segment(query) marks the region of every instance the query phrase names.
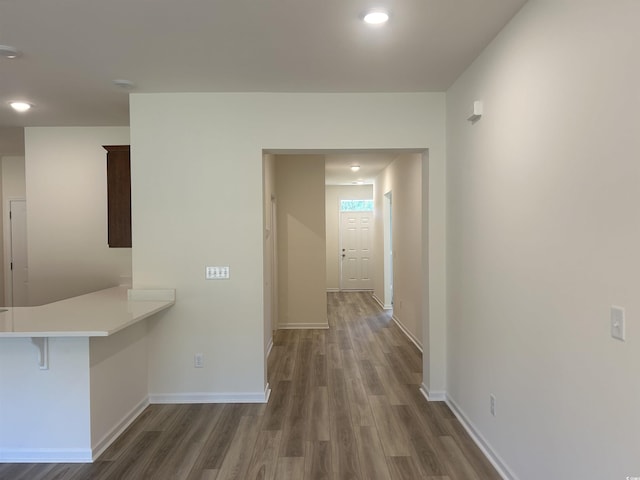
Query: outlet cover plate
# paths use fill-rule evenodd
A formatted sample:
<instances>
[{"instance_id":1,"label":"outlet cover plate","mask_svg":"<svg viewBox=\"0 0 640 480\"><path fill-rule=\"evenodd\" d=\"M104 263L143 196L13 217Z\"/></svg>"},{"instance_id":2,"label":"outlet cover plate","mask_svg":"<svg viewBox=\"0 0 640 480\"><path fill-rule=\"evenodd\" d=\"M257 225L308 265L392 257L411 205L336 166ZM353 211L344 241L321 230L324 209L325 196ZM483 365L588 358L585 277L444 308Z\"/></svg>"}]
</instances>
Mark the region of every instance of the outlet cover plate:
<instances>
[{"instance_id":1,"label":"outlet cover plate","mask_svg":"<svg viewBox=\"0 0 640 480\"><path fill-rule=\"evenodd\" d=\"M208 280L221 280L230 278L230 266L205 266L205 278Z\"/></svg>"},{"instance_id":2,"label":"outlet cover plate","mask_svg":"<svg viewBox=\"0 0 640 480\"><path fill-rule=\"evenodd\" d=\"M626 334L625 329L625 309L621 307L615 306L611 306L610 312L611 332L611 336L616 339L623 341L625 341Z\"/></svg>"}]
</instances>

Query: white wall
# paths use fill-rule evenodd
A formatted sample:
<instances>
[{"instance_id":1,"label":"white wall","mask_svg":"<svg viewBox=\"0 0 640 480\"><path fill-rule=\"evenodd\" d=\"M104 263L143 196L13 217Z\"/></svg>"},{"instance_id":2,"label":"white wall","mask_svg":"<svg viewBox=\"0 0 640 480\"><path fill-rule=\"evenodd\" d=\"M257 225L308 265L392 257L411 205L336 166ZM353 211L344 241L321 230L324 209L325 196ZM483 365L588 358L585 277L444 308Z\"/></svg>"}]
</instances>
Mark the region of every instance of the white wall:
<instances>
[{"instance_id":1,"label":"white wall","mask_svg":"<svg viewBox=\"0 0 640 480\"><path fill-rule=\"evenodd\" d=\"M10 298L12 277L9 263L11 258L11 245L10 241L11 235L9 213L9 200L17 198L25 198L26 193L25 180L25 161L24 156L5 156L1 158L1 179L2 217L3 235L0 237L2 241L2 247L1 249L4 253L4 261L0 266L0 289L1 305L8 305L6 298ZM3 267L7 264L7 268Z\"/></svg>"},{"instance_id":2,"label":"white wall","mask_svg":"<svg viewBox=\"0 0 640 480\"><path fill-rule=\"evenodd\" d=\"M129 129L124 127L30 127L25 129L25 157L29 274L29 296L31 305L39 305L117 285L127 281L131 275L131 249L107 248L106 152L101 145L129 143Z\"/></svg>"},{"instance_id":3,"label":"white wall","mask_svg":"<svg viewBox=\"0 0 640 480\"><path fill-rule=\"evenodd\" d=\"M177 304L150 328L150 392L189 396L195 392L206 392L212 400L229 391L257 397L265 389L264 351L262 151L324 149L430 148L429 217L423 209L424 228L429 230L433 241L423 247L423 275L442 286L442 290L431 296L431 316L424 312L423 321L429 329L442 330L431 339L437 345L444 345L444 94L131 94L131 111L133 226L133 279L135 287L175 287L178 292ZM444 350L426 348L426 360L435 373L427 382L434 381L435 389L444 390ZM232 277L227 281L205 281L204 265L230 265ZM205 369L193 369L193 353L204 352ZM426 271L427 256L431 270Z\"/></svg>"},{"instance_id":4,"label":"white wall","mask_svg":"<svg viewBox=\"0 0 640 480\"><path fill-rule=\"evenodd\" d=\"M277 209L278 300L279 328L327 328L326 283L326 262L325 258L326 244L325 217L325 159L323 155L277 155L275 161Z\"/></svg>"},{"instance_id":5,"label":"white wall","mask_svg":"<svg viewBox=\"0 0 640 480\"><path fill-rule=\"evenodd\" d=\"M422 154L400 154L375 180L374 188L376 216L374 242L376 254L375 260L374 295L382 302L384 298L384 229L383 212L384 196L392 191L392 234L393 256L393 295L394 299L393 312L394 317L417 343L422 345L423 336L422 313L427 306L426 300L423 296L422 255L423 242L422 233L422 220L423 194L427 194L422 185Z\"/></svg>"},{"instance_id":6,"label":"white wall","mask_svg":"<svg viewBox=\"0 0 640 480\"><path fill-rule=\"evenodd\" d=\"M0 338L0 394L0 463L4 459L28 461L32 459L59 461L64 458L73 461L90 458L90 416L89 393L90 384L88 363L89 347L89 338L50 338L48 354L50 369L40 370L38 364L38 351L29 338ZM5 388L6 385L20 385L20 389Z\"/></svg>"},{"instance_id":7,"label":"white wall","mask_svg":"<svg viewBox=\"0 0 640 480\"><path fill-rule=\"evenodd\" d=\"M640 226L638 219L640 166L638 125L640 70L638 59L640 4L637 0L530 1L447 93L448 181L448 394L520 480L579 478L586 480L619 479L640 476L640 297L638 293ZM626 307L628 340L623 342L610 338L610 305ZM484 101L484 115L474 126L465 120L474 99ZM497 417L489 414L489 394L497 397Z\"/></svg>"},{"instance_id":8,"label":"white wall","mask_svg":"<svg viewBox=\"0 0 640 480\"><path fill-rule=\"evenodd\" d=\"M326 240L326 287L327 291L338 291L340 288L341 262L340 239L340 201L343 200L373 199L373 185L327 185L325 189Z\"/></svg>"},{"instance_id":9,"label":"white wall","mask_svg":"<svg viewBox=\"0 0 640 480\"><path fill-rule=\"evenodd\" d=\"M89 360L90 374L91 436L91 446L94 457L112 441L115 433L138 414L148 403L147 324L145 319L111 336L90 338Z\"/></svg>"}]
</instances>

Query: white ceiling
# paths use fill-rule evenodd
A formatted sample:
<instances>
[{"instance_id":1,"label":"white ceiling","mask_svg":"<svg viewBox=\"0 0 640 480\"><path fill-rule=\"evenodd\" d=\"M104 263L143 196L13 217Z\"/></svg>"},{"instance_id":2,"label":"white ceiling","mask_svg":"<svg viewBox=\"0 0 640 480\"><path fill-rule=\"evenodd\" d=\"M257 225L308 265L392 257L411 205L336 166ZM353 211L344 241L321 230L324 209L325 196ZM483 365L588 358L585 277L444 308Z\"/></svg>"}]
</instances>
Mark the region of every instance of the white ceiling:
<instances>
[{"instance_id":1,"label":"white ceiling","mask_svg":"<svg viewBox=\"0 0 640 480\"><path fill-rule=\"evenodd\" d=\"M0 128L22 126L128 125L128 92L113 85L112 80L124 78L136 83L135 92L207 92L211 91L326 92L384 92L445 91L527 0L117 0L0 0L0 44L16 46L24 55L14 60L0 58ZM370 7L385 7L391 11L391 21L383 27L370 27L360 20L361 14ZM35 104L27 114L14 113L6 103L16 98Z\"/></svg>"},{"instance_id":2,"label":"white ceiling","mask_svg":"<svg viewBox=\"0 0 640 480\"><path fill-rule=\"evenodd\" d=\"M374 179L398 156L399 152L374 152L370 153L355 153L329 154L325 156L325 185L351 185L360 180L363 184L373 184ZM360 170L356 172L352 172L349 168L353 165L360 165Z\"/></svg>"}]
</instances>

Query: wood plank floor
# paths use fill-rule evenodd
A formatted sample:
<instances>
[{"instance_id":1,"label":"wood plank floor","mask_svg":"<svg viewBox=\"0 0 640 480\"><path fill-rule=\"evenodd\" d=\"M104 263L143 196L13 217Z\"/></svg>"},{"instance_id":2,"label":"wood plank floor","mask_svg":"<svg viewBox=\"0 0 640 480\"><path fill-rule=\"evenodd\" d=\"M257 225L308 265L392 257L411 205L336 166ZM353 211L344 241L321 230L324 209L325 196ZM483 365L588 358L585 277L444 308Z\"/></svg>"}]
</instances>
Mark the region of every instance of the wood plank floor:
<instances>
[{"instance_id":1,"label":"wood plank floor","mask_svg":"<svg viewBox=\"0 0 640 480\"><path fill-rule=\"evenodd\" d=\"M499 476L468 436L447 406L441 402L427 402L418 390L421 380L421 354L367 293L328 293L329 330L282 330L277 332L268 367L272 395L267 405L227 404L151 405L94 464L0 464L0 480L110 480L114 479L257 480L343 480L350 479L373 480L500 480Z\"/></svg>"}]
</instances>

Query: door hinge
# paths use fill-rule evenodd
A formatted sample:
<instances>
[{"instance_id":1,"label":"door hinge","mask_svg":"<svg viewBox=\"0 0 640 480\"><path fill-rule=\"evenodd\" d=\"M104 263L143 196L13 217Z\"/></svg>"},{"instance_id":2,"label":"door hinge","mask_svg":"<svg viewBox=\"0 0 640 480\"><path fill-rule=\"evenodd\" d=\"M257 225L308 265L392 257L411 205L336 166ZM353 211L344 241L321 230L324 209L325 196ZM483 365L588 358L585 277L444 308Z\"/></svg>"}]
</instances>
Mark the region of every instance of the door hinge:
<instances>
[{"instance_id":1,"label":"door hinge","mask_svg":"<svg viewBox=\"0 0 640 480\"><path fill-rule=\"evenodd\" d=\"M12 211L10 211L9 214L9 218L12 219Z\"/></svg>"},{"instance_id":2,"label":"door hinge","mask_svg":"<svg viewBox=\"0 0 640 480\"><path fill-rule=\"evenodd\" d=\"M10 270L13 270L13 262L11 262L10 265Z\"/></svg>"}]
</instances>

